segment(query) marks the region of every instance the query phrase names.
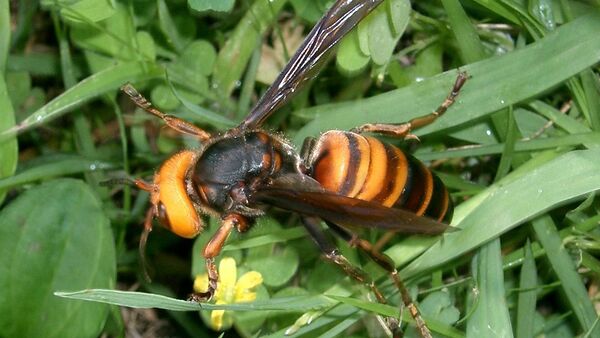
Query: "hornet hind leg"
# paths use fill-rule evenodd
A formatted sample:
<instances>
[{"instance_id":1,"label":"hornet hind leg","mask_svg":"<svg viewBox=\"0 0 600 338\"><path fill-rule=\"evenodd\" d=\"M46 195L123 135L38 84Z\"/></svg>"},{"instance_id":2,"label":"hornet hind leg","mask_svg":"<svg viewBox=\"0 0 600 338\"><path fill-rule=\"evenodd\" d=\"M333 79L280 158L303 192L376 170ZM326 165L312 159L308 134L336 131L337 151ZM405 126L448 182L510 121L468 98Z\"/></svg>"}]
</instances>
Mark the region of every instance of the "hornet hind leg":
<instances>
[{"instance_id":1,"label":"hornet hind leg","mask_svg":"<svg viewBox=\"0 0 600 338\"><path fill-rule=\"evenodd\" d=\"M415 321L417 328L423 338L432 338L432 335L415 304L412 300L408 291L399 275L391 258L375 250L370 242L367 241L360 238L355 234L336 224L326 221L327 225L341 238L347 241L352 247L356 247L365 253L376 263L388 272L395 285L398 289L401 295L404 304Z\"/></svg>"},{"instance_id":2,"label":"hornet hind leg","mask_svg":"<svg viewBox=\"0 0 600 338\"><path fill-rule=\"evenodd\" d=\"M385 124L381 123L371 124L365 124L351 130L353 132L357 133L370 132L382 134L403 139L410 138L414 139L418 137L410 133L412 130L420 128L430 124L436 120L440 116L444 114L447 110L455 101L461 89L468 78L467 72L459 72L453 87L451 91L441 105L433 112L427 115L421 116L404 123L396 124Z\"/></svg>"},{"instance_id":3,"label":"hornet hind leg","mask_svg":"<svg viewBox=\"0 0 600 338\"><path fill-rule=\"evenodd\" d=\"M379 303L387 304L387 301L376 285L374 280L365 272L361 269L352 265L339 251L335 245L331 243L320 228L320 219L316 217L302 216L302 222L309 233L324 254L325 258L340 266L344 271L348 275L359 282L364 284L369 287L377 299ZM387 323L390 330L395 331L398 327L398 319L389 317Z\"/></svg>"}]
</instances>

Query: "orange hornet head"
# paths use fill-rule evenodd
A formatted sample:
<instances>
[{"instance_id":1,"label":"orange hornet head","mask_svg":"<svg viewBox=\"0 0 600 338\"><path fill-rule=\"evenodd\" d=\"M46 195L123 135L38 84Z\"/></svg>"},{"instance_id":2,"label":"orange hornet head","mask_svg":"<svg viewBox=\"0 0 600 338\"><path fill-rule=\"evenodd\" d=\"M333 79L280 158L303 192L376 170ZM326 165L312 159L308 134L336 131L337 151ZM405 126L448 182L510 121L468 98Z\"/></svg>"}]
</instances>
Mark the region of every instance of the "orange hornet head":
<instances>
[{"instance_id":1,"label":"orange hornet head","mask_svg":"<svg viewBox=\"0 0 600 338\"><path fill-rule=\"evenodd\" d=\"M185 150L175 154L165 161L156 173L152 185L141 180L135 180L134 184L141 189L150 192L152 206L147 212L144 225L144 231L140 239L139 251L146 280L150 280L146 270L145 247L149 234L152 229L152 221L155 216L163 226L179 236L186 238L193 238L203 230L204 224L192 201L187 189L186 176L188 171L195 162L196 152Z\"/></svg>"}]
</instances>

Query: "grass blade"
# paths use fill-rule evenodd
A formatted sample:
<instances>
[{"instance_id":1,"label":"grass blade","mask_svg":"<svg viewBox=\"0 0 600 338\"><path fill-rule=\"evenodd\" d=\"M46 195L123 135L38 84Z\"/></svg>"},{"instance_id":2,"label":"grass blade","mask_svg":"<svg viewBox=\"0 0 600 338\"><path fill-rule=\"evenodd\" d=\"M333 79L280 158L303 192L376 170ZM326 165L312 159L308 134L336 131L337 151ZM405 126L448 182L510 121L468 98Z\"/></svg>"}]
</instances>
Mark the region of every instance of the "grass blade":
<instances>
[{"instance_id":1,"label":"grass blade","mask_svg":"<svg viewBox=\"0 0 600 338\"><path fill-rule=\"evenodd\" d=\"M536 306L536 290L534 289L537 285L537 276L536 267L531 244L528 240L524 248L525 254L523 265L521 269L520 283L518 292L518 305L516 318L517 322L516 333L516 338L522 338L533 337L533 329L534 317Z\"/></svg>"},{"instance_id":2,"label":"grass blade","mask_svg":"<svg viewBox=\"0 0 600 338\"><path fill-rule=\"evenodd\" d=\"M514 147L514 152L529 152L584 145L589 148L600 148L600 133L592 132L587 133L573 134L556 137L527 140L517 141ZM486 145L478 145L453 149L441 152L417 153L416 157L423 161L429 161L433 160L485 155L498 154L502 153L505 147L504 143L500 144Z\"/></svg>"},{"instance_id":3,"label":"grass blade","mask_svg":"<svg viewBox=\"0 0 600 338\"><path fill-rule=\"evenodd\" d=\"M16 170L18 158L18 145L16 137L11 137L5 143L0 142L0 179L5 178L10 178ZM14 129L15 119L13 108L8 93L8 89L5 82L4 75L0 72L0 131ZM5 198L5 190L0 187L0 205Z\"/></svg>"},{"instance_id":4,"label":"grass blade","mask_svg":"<svg viewBox=\"0 0 600 338\"><path fill-rule=\"evenodd\" d=\"M324 296L311 296L309 297L301 296L281 298L273 298L266 301L257 301L249 303L245 303L218 305L207 303L200 303L178 299L156 294L138 292L98 289L90 289L74 292L55 292L55 295L60 297L92 301L136 308L154 308L177 311L220 310L243 311L276 310L307 311L322 308L333 304L333 301Z\"/></svg>"},{"instance_id":5,"label":"grass blade","mask_svg":"<svg viewBox=\"0 0 600 338\"><path fill-rule=\"evenodd\" d=\"M421 256L409 264L401 273L405 278L440 265L471 250L553 207L600 189L600 150L586 150L568 153L542 165L516 178L517 174L509 175L500 182L490 187L471 203L467 202L460 205L456 210L455 221L462 230L445 235L443 240L437 243ZM461 219L460 215L470 208L474 208ZM514 204L514 201L529 201L529 203Z\"/></svg>"},{"instance_id":6,"label":"grass blade","mask_svg":"<svg viewBox=\"0 0 600 338\"><path fill-rule=\"evenodd\" d=\"M10 99L5 79L6 64L9 53L11 29L10 24L9 0L0 0L0 132L12 128L15 123L15 117L13 108ZM13 138L4 144L0 143L0 178L11 176L15 173L18 157L18 144L16 138ZM5 191L0 188L0 205L5 198Z\"/></svg>"},{"instance_id":7,"label":"grass blade","mask_svg":"<svg viewBox=\"0 0 600 338\"><path fill-rule=\"evenodd\" d=\"M449 22L462 56L462 60L466 63L473 63L486 58L478 33L465 12L460 2L449 0L442 0L442 4L448 15Z\"/></svg>"},{"instance_id":8,"label":"grass blade","mask_svg":"<svg viewBox=\"0 0 600 338\"><path fill-rule=\"evenodd\" d=\"M59 176L65 176L88 171L111 169L118 166L115 164L96 160L92 160L78 156L71 156L63 158L51 160L46 163L24 170L13 176L2 179L0 179L0 189L4 189L21 185L43 179Z\"/></svg>"},{"instance_id":9,"label":"grass blade","mask_svg":"<svg viewBox=\"0 0 600 338\"><path fill-rule=\"evenodd\" d=\"M594 327L597 316L586 290L571 258L563 245L555 225L550 216L544 216L533 221L533 227L540 243L544 247L548 259L561 284L567 299L570 304L572 309L584 332L594 329L590 336L596 336L600 335L600 326Z\"/></svg>"},{"instance_id":10,"label":"grass blade","mask_svg":"<svg viewBox=\"0 0 600 338\"><path fill-rule=\"evenodd\" d=\"M467 335L471 337L512 337L511 321L506 302L500 243L500 239L496 239L480 248L480 249L473 259L473 272L477 285L479 298L472 316L468 318L467 327Z\"/></svg>"},{"instance_id":11,"label":"grass blade","mask_svg":"<svg viewBox=\"0 0 600 338\"><path fill-rule=\"evenodd\" d=\"M18 133L28 130L48 122L65 114L73 110L84 103L92 99L100 96L112 90L116 90L129 81L141 81L159 77L163 75L163 71L161 67L153 63L137 62L130 63L120 63L112 67L92 75L71 88L32 114L14 127L0 133L0 142L2 142Z\"/></svg>"}]
</instances>

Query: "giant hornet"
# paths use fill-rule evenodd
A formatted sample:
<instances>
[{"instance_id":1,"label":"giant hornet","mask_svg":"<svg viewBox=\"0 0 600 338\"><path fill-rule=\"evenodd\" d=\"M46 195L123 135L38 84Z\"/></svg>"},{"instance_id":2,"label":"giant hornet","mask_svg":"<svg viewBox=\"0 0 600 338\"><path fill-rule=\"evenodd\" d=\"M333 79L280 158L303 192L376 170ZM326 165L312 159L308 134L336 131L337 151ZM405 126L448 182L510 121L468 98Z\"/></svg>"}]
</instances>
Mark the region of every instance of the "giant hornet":
<instances>
[{"instance_id":1,"label":"giant hornet","mask_svg":"<svg viewBox=\"0 0 600 338\"><path fill-rule=\"evenodd\" d=\"M324 221L333 232L366 254L387 271L401 294L403 302L414 318L423 337L432 337L397 272L394 262L351 231L351 227L373 228L402 233L435 235L447 231L453 208L447 190L437 177L419 161L394 146L362 134L366 132L390 135L401 138L412 137L411 130L430 124L451 106L467 78L461 71L445 101L432 113L401 124L366 124L349 131L330 130L315 138L307 138L300 153L285 139L261 129L266 119L293 96L315 74L334 45L383 0L338 0L311 31L299 49L251 111L238 126L223 133L214 135L190 123L159 111L129 84L121 88L139 107L161 119L176 131L196 137L202 145L197 149L180 151L165 161L155 174L151 184L140 179L132 181L137 187L150 193L152 205L146 215L144 232L139 246L143 249L154 217L165 227L181 237L193 238L205 228L201 215L220 216L221 225L203 250L209 280L208 291L190 296L195 301L210 300L217 288L218 276L215 260L233 229L246 232L269 205L299 213L303 224L327 259L339 265L353 278L367 285L380 303L386 303L386 299L368 275L345 258L323 233L320 222Z\"/></svg>"}]
</instances>

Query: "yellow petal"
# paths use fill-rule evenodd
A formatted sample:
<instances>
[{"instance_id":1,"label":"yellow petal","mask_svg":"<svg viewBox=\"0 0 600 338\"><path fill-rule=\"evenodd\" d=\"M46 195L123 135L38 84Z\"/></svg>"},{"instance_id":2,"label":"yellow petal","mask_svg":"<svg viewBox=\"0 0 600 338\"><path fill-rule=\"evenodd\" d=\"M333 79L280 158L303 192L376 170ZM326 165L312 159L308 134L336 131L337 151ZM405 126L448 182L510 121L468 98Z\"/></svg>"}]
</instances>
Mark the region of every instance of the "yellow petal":
<instances>
[{"instance_id":1,"label":"yellow petal","mask_svg":"<svg viewBox=\"0 0 600 338\"><path fill-rule=\"evenodd\" d=\"M195 292L199 293L206 292L208 289L208 276L205 272L205 274L201 274L196 276L194 280L193 288Z\"/></svg>"},{"instance_id":2,"label":"yellow petal","mask_svg":"<svg viewBox=\"0 0 600 338\"><path fill-rule=\"evenodd\" d=\"M243 288L250 289L262 284L263 280L261 273L256 271L250 271L242 275L238 281L236 286L239 288Z\"/></svg>"},{"instance_id":3,"label":"yellow petal","mask_svg":"<svg viewBox=\"0 0 600 338\"><path fill-rule=\"evenodd\" d=\"M235 284L237 277L237 272L236 263L234 259L229 257L224 257L221 261L219 265L219 280L220 286L224 289L229 288L233 288Z\"/></svg>"},{"instance_id":4,"label":"yellow petal","mask_svg":"<svg viewBox=\"0 0 600 338\"><path fill-rule=\"evenodd\" d=\"M214 329L219 330L226 330L230 328L233 324L233 317L229 311L223 310L213 310L211 313L211 324ZM217 300L215 305L221 305L226 304L224 301Z\"/></svg>"},{"instance_id":5,"label":"yellow petal","mask_svg":"<svg viewBox=\"0 0 600 338\"><path fill-rule=\"evenodd\" d=\"M235 303L238 303L251 302L255 300L256 300L256 292L254 292L246 290L246 292L244 293L240 293L236 294L235 301Z\"/></svg>"},{"instance_id":6,"label":"yellow petal","mask_svg":"<svg viewBox=\"0 0 600 338\"><path fill-rule=\"evenodd\" d=\"M263 281L262 275L256 271L250 271L241 276L236 285L235 298L235 302L247 302L252 301L256 299L256 293L250 290L254 288L262 283Z\"/></svg>"},{"instance_id":7,"label":"yellow petal","mask_svg":"<svg viewBox=\"0 0 600 338\"><path fill-rule=\"evenodd\" d=\"M225 310L213 310L211 313L211 323L215 329L219 330L222 328L223 322L223 317L225 313Z\"/></svg>"}]
</instances>

